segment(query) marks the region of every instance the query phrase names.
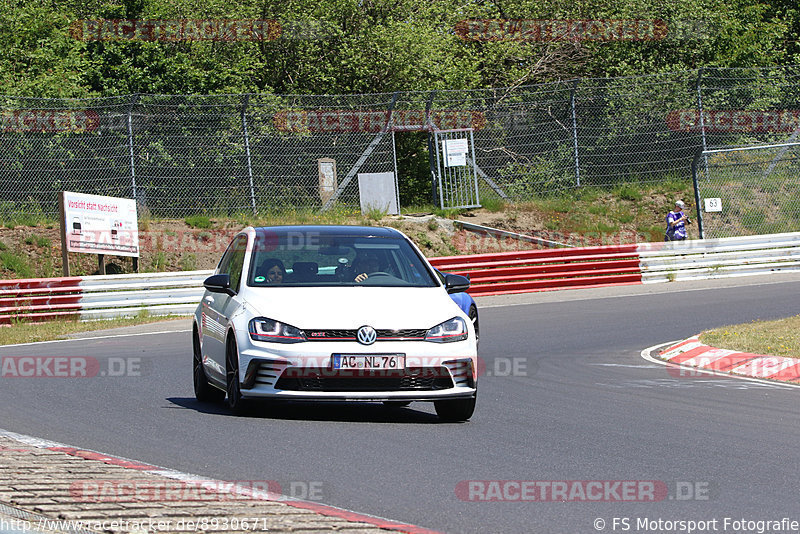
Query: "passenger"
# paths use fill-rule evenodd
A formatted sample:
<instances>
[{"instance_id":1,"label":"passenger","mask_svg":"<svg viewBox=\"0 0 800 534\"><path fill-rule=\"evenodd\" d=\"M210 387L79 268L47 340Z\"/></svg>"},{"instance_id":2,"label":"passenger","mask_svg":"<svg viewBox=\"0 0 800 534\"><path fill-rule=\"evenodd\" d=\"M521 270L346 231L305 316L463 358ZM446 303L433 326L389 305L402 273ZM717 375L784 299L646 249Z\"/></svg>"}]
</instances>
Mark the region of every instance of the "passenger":
<instances>
[{"instance_id":1,"label":"passenger","mask_svg":"<svg viewBox=\"0 0 800 534\"><path fill-rule=\"evenodd\" d=\"M281 260L274 258L268 258L262 262L260 267L258 270L258 274L266 279L265 281L269 284L280 284L283 282L285 274L285 269ZM259 277L258 276L256 280L257 282Z\"/></svg>"}]
</instances>

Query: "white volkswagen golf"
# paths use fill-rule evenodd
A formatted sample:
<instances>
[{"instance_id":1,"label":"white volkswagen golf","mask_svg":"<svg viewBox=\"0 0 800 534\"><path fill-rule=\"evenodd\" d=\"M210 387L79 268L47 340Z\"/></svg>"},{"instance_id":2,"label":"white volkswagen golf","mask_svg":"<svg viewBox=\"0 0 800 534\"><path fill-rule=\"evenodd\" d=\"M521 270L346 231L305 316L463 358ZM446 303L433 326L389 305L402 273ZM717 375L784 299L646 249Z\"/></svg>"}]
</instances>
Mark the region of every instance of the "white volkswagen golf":
<instances>
[{"instance_id":1,"label":"white volkswagen golf","mask_svg":"<svg viewBox=\"0 0 800 534\"><path fill-rule=\"evenodd\" d=\"M206 291L193 319L193 368L195 397L202 402L226 400L232 411L239 411L248 399L276 399L314 401L382 402L402 406L414 401L432 401L441 420L466 421L474 412L477 387L477 344L474 324L448 294L467 290L469 279L449 273L442 281L414 244L401 232L388 228L344 226L287 226L243 229L231 242L213 275L205 280Z\"/></svg>"}]
</instances>

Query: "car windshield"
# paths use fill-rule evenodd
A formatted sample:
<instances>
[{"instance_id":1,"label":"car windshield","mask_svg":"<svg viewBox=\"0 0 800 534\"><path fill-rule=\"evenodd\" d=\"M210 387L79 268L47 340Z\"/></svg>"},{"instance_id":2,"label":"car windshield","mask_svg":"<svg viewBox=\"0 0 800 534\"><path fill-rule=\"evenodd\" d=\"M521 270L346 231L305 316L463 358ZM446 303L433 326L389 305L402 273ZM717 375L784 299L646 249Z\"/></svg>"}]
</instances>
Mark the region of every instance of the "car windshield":
<instances>
[{"instance_id":1,"label":"car windshield","mask_svg":"<svg viewBox=\"0 0 800 534\"><path fill-rule=\"evenodd\" d=\"M311 231L293 231L281 232L268 229L257 229L247 284L256 287L295 286L315 287L322 286L436 287L438 283L419 255L403 237L364 235L340 235Z\"/></svg>"}]
</instances>

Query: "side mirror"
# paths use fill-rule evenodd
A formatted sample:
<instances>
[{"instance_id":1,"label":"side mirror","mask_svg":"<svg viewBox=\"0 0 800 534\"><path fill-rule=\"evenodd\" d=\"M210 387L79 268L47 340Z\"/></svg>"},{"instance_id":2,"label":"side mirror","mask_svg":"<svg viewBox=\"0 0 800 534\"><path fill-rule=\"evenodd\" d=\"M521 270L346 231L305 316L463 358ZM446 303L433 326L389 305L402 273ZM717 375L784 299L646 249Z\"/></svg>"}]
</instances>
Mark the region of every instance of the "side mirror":
<instances>
[{"instance_id":1,"label":"side mirror","mask_svg":"<svg viewBox=\"0 0 800 534\"><path fill-rule=\"evenodd\" d=\"M209 291L216 293L222 293L232 296L236 294L230 287L230 274L218 274L208 277L204 282L204 287Z\"/></svg>"},{"instance_id":2,"label":"side mirror","mask_svg":"<svg viewBox=\"0 0 800 534\"><path fill-rule=\"evenodd\" d=\"M469 278L461 275L453 274L445 274L445 287L448 293L454 293L463 292L467 290L470 286L470 282Z\"/></svg>"}]
</instances>

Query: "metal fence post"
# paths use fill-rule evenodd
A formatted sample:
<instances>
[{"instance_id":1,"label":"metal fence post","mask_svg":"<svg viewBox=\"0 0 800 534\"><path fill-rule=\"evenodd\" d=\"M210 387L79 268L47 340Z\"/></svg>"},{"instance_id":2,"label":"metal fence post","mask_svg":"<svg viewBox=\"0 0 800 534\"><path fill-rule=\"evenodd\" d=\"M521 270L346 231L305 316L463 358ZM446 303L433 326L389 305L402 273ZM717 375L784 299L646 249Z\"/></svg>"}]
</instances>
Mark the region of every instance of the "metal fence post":
<instances>
[{"instance_id":1,"label":"metal fence post","mask_svg":"<svg viewBox=\"0 0 800 534\"><path fill-rule=\"evenodd\" d=\"M580 168L579 163L578 140L575 99L575 95L580 79L576 79L573 84L570 96L570 103L572 119L575 168L576 182L576 187L580 187Z\"/></svg>"},{"instance_id":2,"label":"metal fence post","mask_svg":"<svg viewBox=\"0 0 800 534\"><path fill-rule=\"evenodd\" d=\"M248 173L251 201L251 205L254 216L257 216L257 212L255 199L253 175L250 150L248 126L246 112L249 101L249 94L245 94L243 100L241 116L245 148L247 168Z\"/></svg>"},{"instance_id":3,"label":"metal fence post","mask_svg":"<svg viewBox=\"0 0 800 534\"><path fill-rule=\"evenodd\" d=\"M401 93L395 92L392 99L393 103L390 109L388 126L391 130L392 134L392 149L394 169L395 197L399 216L401 213L401 208L399 194L399 180L397 160L396 144L394 124L394 106L399 98Z\"/></svg>"},{"instance_id":4,"label":"metal fence post","mask_svg":"<svg viewBox=\"0 0 800 534\"><path fill-rule=\"evenodd\" d=\"M697 216L699 235L700 239L704 239L704 229L702 211L700 203L699 181L697 175L697 166L700 156L704 154L704 149L699 149L692 161L691 170L692 174Z\"/></svg>"},{"instance_id":5,"label":"metal fence post","mask_svg":"<svg viewBox=\"0 0 800 534\"><path fill-rule=\"evenodd\" d=\"M426 102L425 117L425 128L428 132L428 144L429 162L431 177L431 186L432 202L435 206L437 203L437 183L436 164L434 160L434 151L438 149L434 145L432 137L433 135L433 124L430 119L430 115L433 101L437 92L435 89L430 94L428 101Z\"/></svg>"},{"instance_id":6,"label":"metal fence post","mask_svg":"<svg viewBox=\"0 0 800 534\"><path fill-rule=\"evenodd\" d=\"M132 121L132 110L137 105L139 94L133 94L128 110L127 119L128 141L131 180L132 188L132 197L138 204L138 194L136 182L135 160L133 136Z\"/></svg>"},{"instance_id":7,"label":"metal fence post","mask_svg":"<svg viewBox=\"0 0 800 534\"><path fill-rule=\"evenodd\" d=\"M395 197L398 211L398 215L400 215L402 210L401 209L399 195L399 184L398 171L397 160L396 145L395 132L396 131L392 130L392 145L394 168L394 175Z\"/></svg>"},{"instance_id":8,"label":"metal fence post","mask_svg":"<svg viewBox=\"0 0 800 534\"><path fill-rule=\"evenodd\" d=\"M701 67L698 72L696 87L697 97L697 101L701 132L702 146L703 151L707 150L706 137L704 119L704 113L702 99L701 82L705 68ZM708 163L706 157L705 161L706 173L708 170Z\"/></svg>"}]
</instances>

